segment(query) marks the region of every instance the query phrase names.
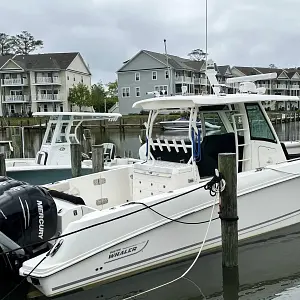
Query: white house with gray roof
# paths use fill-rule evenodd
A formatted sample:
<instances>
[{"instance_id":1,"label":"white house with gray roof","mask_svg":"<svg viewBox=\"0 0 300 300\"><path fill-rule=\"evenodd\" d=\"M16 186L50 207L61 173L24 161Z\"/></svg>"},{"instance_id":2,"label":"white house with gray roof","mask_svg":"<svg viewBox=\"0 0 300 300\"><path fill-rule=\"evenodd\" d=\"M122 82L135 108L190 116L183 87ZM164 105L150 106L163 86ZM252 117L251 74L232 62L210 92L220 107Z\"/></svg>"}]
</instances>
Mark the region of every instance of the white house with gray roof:
<instances>
[{"instance_id":1,"label":"white house with gray roof","mask_svg":"<svg viewBox=\"0 0 300 300\"><path fill-rule=\"evenodd\" d=\"M70 111L70 105L68 101L69 88L81 82L91 88L91 72L79 52L72 52L70 53L54 53L6 56L0 56L0 114L13 116L25 114L29 112L44 111Z\"/></svg>"},{"instance_id":2,"label":"white house with gray roof","mask_svg":"<svg viewBox=\"0 0 300 300\"><path fill-rule=\"evenodd\" d=\"M183 86L187 86L187 94L197 94L205 92L207 88L205 72L205 61L194 61L187 58L182 58L177 56L163 54L146 50L141 50L129 60L125 62L121 68L117 71L118 85L119 110L121 114L139 113L140 111L132 108L133 103L142 98L152 97L152 95L147 95L148 92L158 91L170 95L180 94ZM225 77L231 77L232 75L229 66L219 66L215 65L220 82L225 82Z\"/></svg>"}]
</instances>

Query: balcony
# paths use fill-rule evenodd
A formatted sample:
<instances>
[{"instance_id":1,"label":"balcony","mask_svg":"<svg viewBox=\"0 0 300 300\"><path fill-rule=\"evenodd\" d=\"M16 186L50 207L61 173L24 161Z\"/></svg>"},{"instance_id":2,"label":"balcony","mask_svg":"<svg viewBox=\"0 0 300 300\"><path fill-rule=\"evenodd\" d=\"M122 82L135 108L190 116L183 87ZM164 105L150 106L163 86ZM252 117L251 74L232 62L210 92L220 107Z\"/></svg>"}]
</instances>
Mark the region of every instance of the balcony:
<instances>
[{"instance_id":1,"label":"balcony","mask_svg":"<svg viewBox=\"0 0 300 300\"><path fill-rule=\"evenodd\" d=\"M61 83L60 78L56 77L37 77L34 84L37 85L61 85Z\"/></svg>"},{"instance_id":2,"label":"balcony","mask_svg":"<svg viewBox=\"0 0 300 300\"><path fill-rule=\"evenodd\" d=\"M200 85L200 80L202 79L198 78L194 78L194 84L196 84Z\"/></svg>"},{"instance_id":3,"label":"balcony","mask_svg":"<svg viewBox=\"0 0 300 300\"><path fill-rule=\"evenodd\" d=\"M35 96L37 97L36 98L35 101L38 102L60 102L64 100L62 94L39 94Z\"/></svg>"},{"instance_id":4,"label":"balcony","mask_svg":"<svg viewBox=\"0 0 300 300\"><path fill-rule=\"evenodd\" d=\"M300 87L298 84L294 84L289 87L294 90L298 90Z\"/></svg>"},{"instance_id":5,"label":"balcony","mask_svg":"<svg viewBox=\"0 0 300 300\"><path fill-rule=\"evenodd\" d=\"M287 89L287 85L285 84L278 84L276 88L275 86L275 88L283 90Z\"/></svg>"},{"instance_id":6,"label":"balcony","mask_svg":"<svg viewBox=\"0 0 300 300\"><path fill-rule=\"evenodd\" d=\"M21 86L28 85L28 79L26 78L12 78L8 79L2 79L1 82L1 86Z\"/></svg>"},{"instance_id":7,"label":"balcony","mask_svg":"<svg viewBox=\"0 0 300 300\"><path fill-rule=\"evenodd\" d=\"M8 95L4 97L4 101L2 102L7 103L24 103L29 102L29 96L27 95Z\"/></svg>"},{"instance_id":8,"label":"balcony","mask_svg":"<svg viewBox=\"0 0 300 300\"><path fill-rule=\"evenodd\" d=\"M270 85L268 84L257 84L257 87L263 87L269 89L270 87Z\"/></svg>"}]
</instances>

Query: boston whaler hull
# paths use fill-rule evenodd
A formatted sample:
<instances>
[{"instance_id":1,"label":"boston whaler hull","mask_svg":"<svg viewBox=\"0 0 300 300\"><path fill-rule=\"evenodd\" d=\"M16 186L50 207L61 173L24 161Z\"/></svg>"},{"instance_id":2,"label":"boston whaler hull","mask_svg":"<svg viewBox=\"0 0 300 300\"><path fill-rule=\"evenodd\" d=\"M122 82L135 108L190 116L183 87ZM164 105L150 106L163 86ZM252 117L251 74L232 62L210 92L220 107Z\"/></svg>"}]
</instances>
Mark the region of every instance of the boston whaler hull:
<instances>
[{"instance_id":1,"label":"boston whaler hull","mask_svg":"<svg viewBox=\"0 0 300 300\"><path fill-rule=\"evenodd\" d=\"M12 265L45 295L52 296L81 288L98 282L102 283L114 280L196 254L201 248L205 253L221 246L221 227L218 214L219 202L205 187L209 187L218 164L218 155L222 153L236 153L239 240L243 240L295 224L300 222L300 208L298 196L298 187L300 183L300 154L291 155L280 141L262 105L262 101L289 101L299 99L295 96L267 95L256 89L254 82L245 82L245 78L230 78L231 83L242 81L236 94L220 93L214 63L210 61L206 72L214 91L213 95L164 96L145 99L135 103L133 107L150 111L146 128L146 144L140 151L145 161L106 171L73 178L40 188L39 192L34 192L38 187L20 187L16 190L0 196L0 242L1 248L14 250L17 246L24 248L22 260L12 257ZM189 123L187 139L169 139L153 138L153 124L160 111L179 109L189 109ZM196 127L199 113L202 120L213 116L222 127L222 131L210 135ZM19 232L24 233L24 237L10 231L10 225L16 218L16 208L19 214ZM47 246L42 252L33 252L29 244L36 241ZM38 214L46 232L41 240L35 233L40 232L39 223L33 222ZM249 76L253 80L265 80L274 78L278 73ZM41 195L44 199L43 210L47 215L36 210L35 199ZM8 200L12 194L14 202ZM28 201L31 209L27 209Z\"/></svg>"},{"instance_id":2,"label":"boston whaler hull","mask_svg":"<svg viewBox=\"0 0 300 300\"><path fill-rule=\"evenodd\" d=\"M38 264L45 257L45 253L25 262L20 270L22 276L30 275L28 279L43 293L48 296L66 292L81 287L101 281L113 280L188 256L197 253L200 247L209 223L193 225L181 224L163 217L157 214L143 205L130 202L119 206L89 213L72 223L62 232L62 236L98 223L107 222L98 226L93 227L59 239L56 245L60 245L52 257L52 251L39 266ZM239 236L240 240L255 236L294 224L300 221L300 212L297 194L294 189L300 182L300 177L294 170L300 170L300 161L279 164L276 169L265 169L245 172L238 175L238 198ZM206 181L177 190L176 193L169 193L152 196L142 202L150 206L161 214L171 218L186 222L201 222L209 220L215 199L210 196L209 192L203 189L194 189L203 185ZM221 246L220 223L217 219L211 223L203 251L207 251ZM218 203L216 203L212 218L218 218ZM139 212L123 217L121 217L139 210Z\"/></svg>"}]
</instances>

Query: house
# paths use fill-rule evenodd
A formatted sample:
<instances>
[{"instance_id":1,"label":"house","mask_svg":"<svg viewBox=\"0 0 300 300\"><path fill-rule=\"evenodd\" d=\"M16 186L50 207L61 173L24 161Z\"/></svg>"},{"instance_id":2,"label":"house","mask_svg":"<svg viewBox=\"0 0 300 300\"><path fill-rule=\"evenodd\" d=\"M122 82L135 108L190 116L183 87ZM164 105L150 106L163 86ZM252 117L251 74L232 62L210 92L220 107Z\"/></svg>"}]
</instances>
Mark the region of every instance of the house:
<instances>
[{"instance_id":1,"label":"house","mask_svg":"<svg viewBox=\"0 0 300 300\"><path fill-rule=\"evenodd\" d=\"M69 111L71 108L68 99L69 90L73 85L81 82L91 88L91 73L79 52L71 52L69 53L54 53L0 56L0 115L21 115L29 112L44 111L42 112Z\"/></svg>"},{"instance_id":2,"label":"house","mask_svg":"<svg viewBox=\"0 0 300 300\"><path fill-rule=\"evenodd\" d=\"M146 50L141 50L129 60L125 62L121 68L117 71L118 85L119 111L123 114L138 113L141 111L132 108L133 103L142 98L154 97L149 92L157 91L161 94L174 95L182 93L182 87L185 87L187 94L197 94L205 92L207 88L205 72L205 61L196 61L172 55L167 55ZM231 76L229 65L220 67L215 66L221 81L225 81L225 76Z\"/></svg>"},{"instance_id":3,"label":"house","mask_svg":"<svg viewBox=\"0 0 300 300\"><path fill-rule=\"evenodd\" d=\"M118 94L119 102L116 106L122 114L139 113L141 111L132 108L133 103L141 99L153 97L153 94L146 94L150 92L157 91L161 94L172 95L181 94L184 86L187 94L199 94L212 91L206 83L205 69L206 69L205 61L196 61L168 54L168 55L163 54L146 50L141 50L130 59L124 62L122 67L117 71L118 83ZM227 78L241 76L255 75L276 72L277 74L277 79L256 81L257 87L265 87L268 94L278 94L300 96L300 68L287 68L283 69L277 68L272 68L244 66L235 66L225 65L219 66L215 63L215 68L219 82L223 85ZM299 101L281 102L264 103L266 109L295 110L300 107ZM233 84L227 88L227 92L234 92L238 89L238 84Z\"/></svg>"},{"instance_id":4,"label":"house","mask_svg":"<svg viewBox=\"0 0 300 300\"><path fill-rule=\"evenodd\" d=\"M251 67L232 66L231 71L234 76L243 76L263 74L277 72L277 78L270 80L260 80L256 81L257 87L265 87L267 94L300 96L300 69L296 68L284 68L286 69L277 68ZM300 107L299 105L299 101L288 101L286 102L274 102L264 103L266 110L296 110Z\"/></svg>"}]
</instances>

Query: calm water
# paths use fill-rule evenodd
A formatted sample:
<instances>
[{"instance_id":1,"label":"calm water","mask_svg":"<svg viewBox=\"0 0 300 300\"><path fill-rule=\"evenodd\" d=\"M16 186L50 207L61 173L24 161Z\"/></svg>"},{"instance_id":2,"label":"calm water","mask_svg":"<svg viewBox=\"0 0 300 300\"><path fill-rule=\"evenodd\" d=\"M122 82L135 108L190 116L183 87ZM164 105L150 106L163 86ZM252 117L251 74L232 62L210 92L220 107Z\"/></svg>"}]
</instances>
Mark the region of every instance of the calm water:
<instances>
[{"instance_id":1,"label":"calm water","mask_svg":"<svg viewBox=\"0 0 300 300\"><path fill-rule=\"evenodd\" d=\"M300 299L300 224L271 235L265 235L261 241L253 240L239 248L239 267L238 281L235 273L226 272L223 282L220 252L202 256L188 274L185 279L181 279L170 285L135 298L135 299L162 300L189 300L212 299L216 300L223 299L227 300L242 299L274 299L278 300L289 299ZM192 263L192 259L134 276L108 284L57 298L63 300L78 300L89 299L120 300L175 279L184 273ZM141 131L127 131L123 133L112 131L101 133L97 130L92 130L92 144L98 144L104 142L112 142L116 144L118 154L122 156L126 152L131 151L133 157L138 157L138 149L140 145L138 136ZM293 140L300 139L300 132L299 123L276 125L276 130L281 140ZM41 134L35 130L26 135L25 153L26 157L32 157L39 148L41 141ZM16 285L11 279L0 273L0 300ZM17 288L14 293L4 299L25 299L30 286L25 283ZM38 299L48 299L43 296Z\"/></svg>"}]
</instances>

